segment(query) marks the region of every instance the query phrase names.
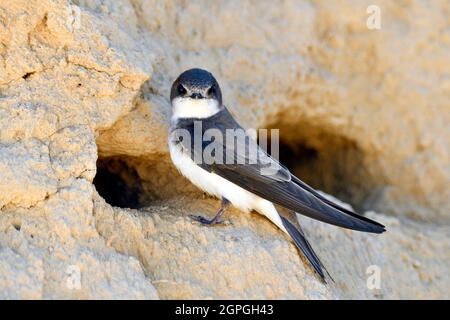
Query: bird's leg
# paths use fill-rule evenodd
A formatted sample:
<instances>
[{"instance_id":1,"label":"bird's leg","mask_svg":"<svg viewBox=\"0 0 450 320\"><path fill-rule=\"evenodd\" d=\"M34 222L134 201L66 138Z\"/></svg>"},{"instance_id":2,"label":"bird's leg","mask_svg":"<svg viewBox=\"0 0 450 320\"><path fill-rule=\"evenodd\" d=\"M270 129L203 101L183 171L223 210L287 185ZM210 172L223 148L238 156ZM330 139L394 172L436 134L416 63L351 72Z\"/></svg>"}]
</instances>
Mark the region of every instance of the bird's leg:
<instances>
[{"instance_id":1,"label":"bird's leg","mask_svg":"<svg viewBox=\"0 0 450 320\"><path fill-rule=\"evenodd\" d=\"M206 225L210 225L219 224L223 222L218 220L222 215L230 203L226 198L222 198L221 205L219 209L216 213L214 217L210 220L202 216L198 216L190 215L190 218L202 224Z\"/></svg>"}]
</instances>

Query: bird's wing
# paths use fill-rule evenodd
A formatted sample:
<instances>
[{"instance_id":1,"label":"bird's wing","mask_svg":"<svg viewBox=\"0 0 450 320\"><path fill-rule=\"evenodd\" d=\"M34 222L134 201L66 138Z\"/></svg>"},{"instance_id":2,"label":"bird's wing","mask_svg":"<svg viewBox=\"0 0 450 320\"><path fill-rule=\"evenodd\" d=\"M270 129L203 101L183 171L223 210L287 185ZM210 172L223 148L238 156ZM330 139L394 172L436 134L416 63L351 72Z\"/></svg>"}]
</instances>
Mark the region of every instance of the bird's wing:
<instances>
[{"instance_id":1,"label":"bird's wing","mask_svg":"<svg viewBox=\"0 0 450 320\"><path fill-rule=\"evenodd\" d=\"M381 233L385 231L384 226L376 222L342 207L323 197L311 187L290 173L288 169L283 166L260 148L252 138L246 135L244 139L224 139L215 143L220 143L224 153L221 161L204 161L198 164L207 171L212 172L265 199L293 211L317 220L345 228L372 233ZM222 118L232 119L226 123L222 121L210 122L209 125L224 132L226 128L242 129L230 115ZM202 148L195 148L190 144L180 141L184 148L190 151L191 157L197 156L197 159L203 157L203 151L209 142L202 141Z\"/></svg>"}]
</instances>

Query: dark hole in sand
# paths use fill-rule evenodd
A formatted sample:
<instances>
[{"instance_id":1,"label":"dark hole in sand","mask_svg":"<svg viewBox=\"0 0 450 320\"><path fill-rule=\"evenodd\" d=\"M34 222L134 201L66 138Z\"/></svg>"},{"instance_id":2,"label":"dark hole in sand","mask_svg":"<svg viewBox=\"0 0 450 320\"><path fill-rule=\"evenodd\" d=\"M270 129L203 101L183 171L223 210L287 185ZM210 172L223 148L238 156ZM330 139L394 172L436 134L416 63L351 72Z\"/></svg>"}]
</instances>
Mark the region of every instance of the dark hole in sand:
<instances>
[{"instance_id":1,"label":"dark hole in sand","mask_svg":"<svg viewBox=\"0 0 450 320\"><path fill-rule=\"evenodd\" d=\"M125 160L117 157L111 157L109 158L100 158L97 162L97 173L94 179L94 184L99 194L104 198L106 202L113 206L124 208L130 208L135 209L141 207L140 198L143 188L139 177L135 169L129 166Z\"/></svg>"},{"instance_id":2,"label":"dark hole in sand","mask_svg":"<svg viewBox=\"0 0 450 320\"><path fill-rule=\"evenodd\" d=\"M293 125L278 123L270 127L280 129L279 158L280 162L299 178L314 188L328 193L350 204L358 211L370 209L370 195L378 183L370 170L364 153L355 142L333 131L310 126L304 123Z\"/></svg>"}]
</instances>

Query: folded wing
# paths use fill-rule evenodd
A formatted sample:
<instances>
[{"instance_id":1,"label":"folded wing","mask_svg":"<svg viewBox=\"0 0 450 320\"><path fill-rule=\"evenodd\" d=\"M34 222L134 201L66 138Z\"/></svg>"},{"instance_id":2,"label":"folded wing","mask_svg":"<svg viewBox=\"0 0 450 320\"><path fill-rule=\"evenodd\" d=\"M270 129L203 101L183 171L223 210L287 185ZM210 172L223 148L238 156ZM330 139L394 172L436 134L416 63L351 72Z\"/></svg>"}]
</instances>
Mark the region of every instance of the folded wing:
<instances>
[{"instance_id":1,"label":"folded wing","mask_svg":"<svg viewBox=\"0 0 450 320\"><path fill-rule=\"evenodd\" d=\"M322 196L310 186L291 174L288 170L259 147L251 137L246 135L245 139L225 139L222 143L224 157L219 161L198 163L203 169L212 172L263 198L288 209L317 220L338 226L359 231L375 233L381 233L385 231L384 226L376 222L342 207ZM225 108L225 115L219 116L230 122L225 124L225 120L211 122L210 127L218 128L223 132L229 127L242 130ZM192 143L187 143L183 141L179 141L192 157L203 150L199 148L193 148ZM209 143L203 142L203 148ZM255 155L254 149L258 150ZM208 130L207 126L203 130ZM203 155L196 155L202 157Z\"/></svg>"}]
</instances>

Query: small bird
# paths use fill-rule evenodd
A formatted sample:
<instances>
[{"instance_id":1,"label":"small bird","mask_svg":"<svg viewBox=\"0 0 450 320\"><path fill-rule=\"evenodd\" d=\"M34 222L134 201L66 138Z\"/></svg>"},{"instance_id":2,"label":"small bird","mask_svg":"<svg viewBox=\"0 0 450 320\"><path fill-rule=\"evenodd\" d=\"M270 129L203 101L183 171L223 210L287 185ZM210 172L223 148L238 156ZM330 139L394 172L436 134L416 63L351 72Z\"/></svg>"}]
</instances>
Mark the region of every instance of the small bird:
<instances>
[{"instance_id":1,"label":"small bird","mask_svg":"<svg viewBox=\"0 0 450 320\"><path fill-rule=\"evenodd\" d=\"M171 88L170 98L172 106L172 115L169 133L169 148L172 162L182 174L196 186L207 193L221 199L221 205L212 220L201 216L190 216L194 220L207 226L221 223L220 218L230 203L244 212L256 211L269 219L280 229L291 237L297 247L303 254L323 281L325 281L324 267L309 243L296 218L296 213L327 223L354 230L373 233L381 233L386 230L383 225L351 211L325 198L311 187L289 172L289 170L264 151L250 135L244 133L244 139L228 138L227 132L234 131L245 132L223 104L221 90L218 83L212 74L205 70L195 68L183 72L174 82ZM221 147L222 153L210 152L214 157L205 158L205 152L213 143L217 152ZM215 139L204 139L207 131L216 133ZM277 211L274 204L286 208L288 213ZM256 150L256 157L251 155L249 150ZM224 139L216 139L220 136Z\"/></svg>"}]
</instances>

